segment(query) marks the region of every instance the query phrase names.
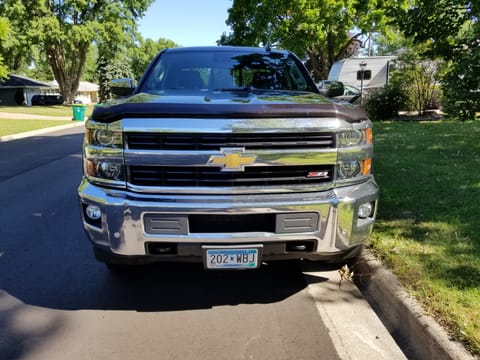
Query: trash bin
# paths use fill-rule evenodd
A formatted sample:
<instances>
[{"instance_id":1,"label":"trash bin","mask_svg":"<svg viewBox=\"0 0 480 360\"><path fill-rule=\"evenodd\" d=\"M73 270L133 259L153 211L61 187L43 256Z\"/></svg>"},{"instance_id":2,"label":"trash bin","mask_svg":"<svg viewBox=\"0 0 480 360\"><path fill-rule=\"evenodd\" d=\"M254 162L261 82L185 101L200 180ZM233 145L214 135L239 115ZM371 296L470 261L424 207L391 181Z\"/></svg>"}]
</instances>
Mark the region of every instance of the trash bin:
<instances>
[{"instance_id":1,"label":"trash bin","mask_svg":"<svg viewBox=\"0 0 480 360\"><path fill-rule=\"evenodd\" d=\"M72 104L73 116L73 120L78 121L84 121L85 113L86 109L86 105L82 104Z\"/></svg>"}]
</instances>

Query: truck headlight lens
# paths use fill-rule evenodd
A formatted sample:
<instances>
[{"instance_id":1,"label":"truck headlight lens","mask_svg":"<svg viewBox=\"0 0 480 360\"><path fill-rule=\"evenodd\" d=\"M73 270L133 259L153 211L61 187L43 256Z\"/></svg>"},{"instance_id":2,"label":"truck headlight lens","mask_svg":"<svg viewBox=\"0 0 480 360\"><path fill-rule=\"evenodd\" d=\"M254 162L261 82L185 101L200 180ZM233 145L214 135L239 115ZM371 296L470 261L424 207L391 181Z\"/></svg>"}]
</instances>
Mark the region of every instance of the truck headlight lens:
<instances>
[{"instance_id":1,"label":"truck headlight lens","mask_svg":"<svg viewBox=\"0 0 480 360\"><path fill-rule=\"evenodd\" d=\"M365 144L372 144L372 128L366 128L364 129L357 129L345 131L339 134L339 147L347 147L360 145Z\"/></svg>"},{"instance_id":2,"label":"truck headlight lens","mask_svg":"<svg viewBox=\"0 0 480 360\"><path fill-rule=\"evenodd\" d=\"M121 148L123 145L122 135L121 132L107 129L87 129L87 135L88 143L92 145L97 146L113 148Z\"/></svg>"},{"instance_id":3,"label":"truck headlight lens","mask_svg":"<svg viewBox=\"0 0 480 360\"><path fill-rule=\"evenodd\" d=\"M119 163L104 161L99 161L87 160L86 163L85 173L90 177L108 180L120 180L120 181L124 180L124 176L123 165Z\"/></svg>"},{"instance_id":4,"label":"truck headlight lens","mask_svg":"<svg viewBox=\"0 0 480 360\"><path fill-rule=\"evenodd\" d=\"M123 168L121 164L114 163L108 162L99 162L97 165L97 172L99 176L103 178L115 180L119 180L122 176Z\"/></svg>"},{"instance_id":5,"label":"truck headlight lens","mask_svg":"<svg viewBox=\"0 0 480 360\"><path fill-rule=\"evenodd\" d=\"M338 170L340 179L346 179L354 177L360 174L361 170L361 166L359 161L355 160L352 161L344 162L339 163Z\"/></svg>"},{"instance_id":6,"label":"truck headlight lens","mask_svg":"<svg viewBox=\"0 0 480 360\"><path fill-rule=\"evenodd\" d=\"M95 131L95 139L98 144L102 146L108 146L112 145L115 141L115 133L109 130L99 130Z\"/></svg>"},{"instance_id":7,"label":"truck headlight lens","mask_svg":"<svg viewBox=\"0 0 480 360\"><path fill-rule=\"evenodd\" d=\"M359 160L344 161L338 163L338 176L339 180L344 180L352 178L358 176L367 176L371 174L371 159L370 158L359 161Z\"/></svg>"},{"instance_id":8,"label":"truck headlight lens","mask_svg":"<svg viewBox=\"0 0 480 360\"><path fill-rule=\"evenodd\" d=\"M342 145L348 146L352 146L357 145L361 143L363 139L363 134L362 130L351 130L353 131L344 132L340 134L340 141Z\"/></svg>"}]
</instances>

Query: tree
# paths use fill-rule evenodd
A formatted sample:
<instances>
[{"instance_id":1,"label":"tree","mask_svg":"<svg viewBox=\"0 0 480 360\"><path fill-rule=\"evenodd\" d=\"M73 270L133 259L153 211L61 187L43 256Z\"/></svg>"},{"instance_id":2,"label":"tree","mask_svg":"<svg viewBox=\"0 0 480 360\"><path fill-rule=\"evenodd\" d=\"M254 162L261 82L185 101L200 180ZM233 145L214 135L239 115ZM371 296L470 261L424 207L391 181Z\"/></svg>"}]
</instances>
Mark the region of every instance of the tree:
<instances>
[{"instance_id":1,"label":"tree","mask_svg":"<svg viewBox=\"0 0 480 360\"><path fill-rule=\"evenodd\" d=\"M8 19L1 17L0 18L0 43L4 42L7 38L9 30L8 21ZM8 69L4 64L4 60L2 56L0 54L0 79L4 78L8 73Z\"/></svg>"},{"instance_id":2,"label":"tree","mask_svg":"<svg viewBox=\"0 0 480 360\"><path fill-rule=\"evenodd\" d=\"M7 17L11 21L14 37L26 37L29 43L39 45L46 56L55 78L59 85L60 91L67 103L71 103L77 92L80 78L84 70L89 48L93 42L116 42L121 43L130 34L134 33L136 26L136 20L142 16L153 0L134 0L118 1L96 0L63 0L55 1L33 0L5 0L0 5L0 13Z\"/></svg>"},{"instance_id":3,"label":"tree","mask_svg":"<svg viewBox=\"0 0 480 360\"><path fill-rule=\"evenodd\" d=\"M99 84L99 101L104 102L110 100L112 96L110 89L110 83L113 79L126 78L133 78L133 73L132 73L130 64L123 60L127 57L125 53L116 53L116 56L112 58L101 56L98 60L98 64L97 73Z\"/></svg>"},{"instance_id":4,"label":"tree","mask_svg":"<svg viewBox=\"0 0 480 360\"><path fill-rule=\"evenodd\" d=\"M387 28L389 19L386 10L391 5L386 2L375 0L273 0L234 0L226 22L234 30L228 35L224 33L218 43L222 44L255 46L268 44L290 49L300 56L304 56L309 58L314 77L318 80L327 78L331 65L337 61L355 54L363 43L365 36L370 33L383 31Z\"/></svg>"},{"instance_id":5,"label":"tree","mask_svg":"<svg viewBox=\"0 0 480 360\"><path fill-rule=\"evenodd\" d=\"M454 49L453 53L450 58L449 68L447 73L443 80L443 90L445 102L445 110L450 114L456 116L463 121L476 118L476 112L480 112L480 27L477 22L476 26L467 26L466 33L461 35L461 41Z\"/></svg>"},{"instance_id":6,"label":"tree","mask_svg":"<svg viewBox=\"0 0 480 360\"><path fill-rule=\"evenodd\" d=\"M397 12L396 17L401 30L417 44L425 43L429 45L427 53L433 57L437 56L445 59L448 65L448 69L442 82L442 86L447 109L453 116L457 115L463 120L475 118L475 112L480 110L480 68L479 64L480 56L480 2L465 0L439 0L435 1L423 0L417 0L414 6L406 10Z\"/></svg>"}]
</instances>

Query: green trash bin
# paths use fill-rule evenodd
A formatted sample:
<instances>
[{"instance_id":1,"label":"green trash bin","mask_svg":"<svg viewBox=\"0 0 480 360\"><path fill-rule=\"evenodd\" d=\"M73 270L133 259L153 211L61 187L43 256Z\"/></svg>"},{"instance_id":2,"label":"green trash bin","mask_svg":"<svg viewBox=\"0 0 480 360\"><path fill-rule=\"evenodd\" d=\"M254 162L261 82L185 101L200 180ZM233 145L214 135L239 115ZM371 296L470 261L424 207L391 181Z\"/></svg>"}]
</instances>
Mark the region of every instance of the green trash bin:
<instances>
[{"instance_id":1,"label":"green trash bin","mask_svg":"<svg viewBox=\"0 0 480 360\"><path fill-rule=\"evenodd\" d=\"M82 104L74 104L72 105L73 115L73 120L78 121L84 121L85 113L86 109L86 105Z\"/></svg>"}]
</instances>

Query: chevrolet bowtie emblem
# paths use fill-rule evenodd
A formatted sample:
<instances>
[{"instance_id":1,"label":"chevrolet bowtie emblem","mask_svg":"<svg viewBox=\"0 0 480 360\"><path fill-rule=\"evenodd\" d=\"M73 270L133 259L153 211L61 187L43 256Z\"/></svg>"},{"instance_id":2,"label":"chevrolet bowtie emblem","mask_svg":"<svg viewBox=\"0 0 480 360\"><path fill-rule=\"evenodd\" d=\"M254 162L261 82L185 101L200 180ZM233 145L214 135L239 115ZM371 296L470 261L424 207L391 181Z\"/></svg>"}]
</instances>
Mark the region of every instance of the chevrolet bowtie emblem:
<instances>
[{"instance_id":1,"label":"chevrolet bowtie emblem","mask_svg":"<svg viewBox=\"0 0 480 360\"><path fill-rule=\"evenodd\" d=\"M245 148L221 148L220 150L223 155L211 155L206 165L218 166L222 167L221 171L244 171L244 166L254 164L257 156L251 155L244 155Z\"/></svg>"}]
</instances>

